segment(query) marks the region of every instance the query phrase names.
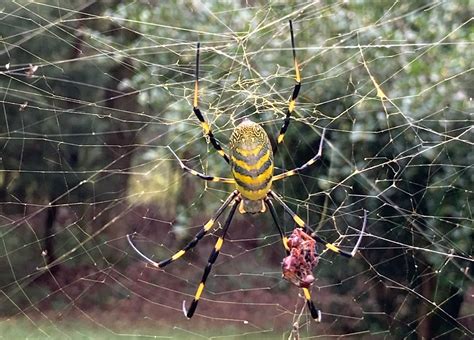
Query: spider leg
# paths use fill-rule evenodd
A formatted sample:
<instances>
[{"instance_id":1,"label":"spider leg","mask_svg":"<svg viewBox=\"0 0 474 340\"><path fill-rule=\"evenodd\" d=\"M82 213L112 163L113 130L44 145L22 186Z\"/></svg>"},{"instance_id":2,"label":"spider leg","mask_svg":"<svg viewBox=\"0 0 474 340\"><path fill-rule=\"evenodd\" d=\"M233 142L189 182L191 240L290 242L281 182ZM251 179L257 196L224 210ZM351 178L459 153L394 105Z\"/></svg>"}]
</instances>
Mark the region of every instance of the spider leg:
<instances>
[{"instance_id":1,"label":"spider leg","mask_svg":"<svg viewBox=\"0 0 474 340\"><path fill-rule=\"evenodd\" d=\"M283 244L285 248L286 255L288 256L290 253L288 245L288 239L284 234L282 229L279 223L275 209L272 201L267 197L265 200L273 219L276 226L278 230ZM312 300L310 292L308 288L302 288L307 305L308 308L312 317L315 321L320 322L321 320L321 311L317 308L315 306Z\"/></svg>"},{"instance_id":2,"label":"spider leg","mask_svg":"<svg viewBox=\"0 0 474 340\"><path fill-rule=\"evenodd\" d=\"M192 169L184 164L182 161L170 147L168 147L171 152L175 157L178 161L181 168L183 170L206 181L218 182L232 184L236 181L232 178L227 178L212 176L204 174Z\"/></svg>"},{"instance_id":3,"label":"spider leg","mask_svg":"<svg viewBox=\"0 0 474 340\"><path fill-rule=\"evenodd\" d=\"M241 198L237 198L232 206L225 223L223 229L222 236L218 238L208 260L208 262L203 273L200 284L199 284L192 302L189 309L186 309L186 300L183 301L183 312L187 318L191 318L196 310L199 300L204 289L206 281L211 270L219 254L229 227L239 202Z\"/></svg>"},{"instance_id":4,"label":"spider leg","mask_svg":"<svg viewBox=\"0 0 474 340\"><path fill-rule=\"evenodd\" d=\"M323 129L323 131L321 135L321 138L317 154L304 164L301 166L274 176L272 180L273 181L275 181L283 179L294 175L305 169L310 166L316 162L321 158L325 136L326 129Z\"/></svg>"},{"instance_id":5,"label":"spider leg","mask_svg":"<svg viewBox=\"0 0 474 340\"><path fill-rule=\"evenodd\" d=\"M266 203L268 207L274 222L278 230L284 247L287 254L288 256L289 252L288 239L284 234L277 217L277 214L272 201L270 200L268 196L265 199L265 203Z\"/></svg>"},{"instance_id":6,"label":"spider leg","mask_svg":"<svg viewBox=\"0 0 474 340\"><path fill-rule=\"evenodd\" d=\"M346 252L342 250L338 247L331 243L329 243L321 237L317 236L316 232L312 232L311 235L315 240L325 245L327 249L340 254L341 255L347 257L354 257L357 252L358 249L363 238L367 222L367 210L364 209L364 215L363 220L362 227L360 231L359 237L352 251L350 252Z\"/></svg>"},{"instance_id":7,"label":"spider leg","mask_svg":"<svg viewBox=\"0 0 474 340\"><path fill-rule=\"evenodd\" d=\"M216 139L213 133L209 124L205 119L198 106L199 88L199 66L200 48L200 44L198 41L196 51L196 60L195 81L194 90L193 111L200 122L204 132L204 134L208 136L210 141L214 148L224 159L228 163L230 162L228 156L222 148L218 141Z\"/></svg>"},{"instance_id":8,"label":"spider leg","mask_svg":"<svg viewBox=\"0 0 474 340\"><path fill-rule=\"evenodd\" d=\"M157 262L151 259L145 255L136 247L132 241L132 237L127 233L127 239L130 245L140 257L155 267L162 268L175 261L181 257L190 249L196 246L199 241L205 236L212 227L216 221L231 202L235 200L239 192L235 190L226 200L217 211L213 217L205 224L204 224L200 230L191 241L187 243L184 247L169 258L161 261Z\"/></svg>"},{"instance_id":9,"label":"spider leg","mask_svg":"<svg viewBox=\"0 0 474 340\"><path fill-rule=\"evenodd\" d=\"M363 223L358 240L357 240L356 244L351 252L347 252L341 249L333 243L330 243L325 240L317 235L314 231L309 228L303 220L284 203L282 199L277 196L273 191L269 191L269 195L282 205L284 209L293 219L297 225L318 242L324 245L327 249L345 257L352 258L356 253L363 237L367 221L367 212L368 211L364 210L364 218Z\"/></svg>"},{"instance_id":10,"label":"spider leg","mask_svg":"<svg viewBox=\"0 0 474 340\"><path fill-rule=\"evenodd\" d=\"M294 38L292 20L289 21L290 28L292 48L293 55L293 59L295 71L295 85L293 91L286 113L285 117L284 122L277 138L277 142L274 146L273 151L274 155L276 153L279 145L283 142L286 131L290 123L290 119L291 115L295 108L296 104L296 100L298 96L301 86L301 78L298 63L296 57L295 43Z\"/></svg>"},{"instance_id":11,"label":"spider leg","mask_svg":"<svg viewBox=\"0 0 474 340\"><path fill-rule=\"evenodd\" d=\"M308 288L302 288L306 301L308 309L309 309L312 317L315 321L320 322L322 317L321 315L321 311L315 307L314 303L313 303L310 291Z\"/></svg>"}]
</instances>

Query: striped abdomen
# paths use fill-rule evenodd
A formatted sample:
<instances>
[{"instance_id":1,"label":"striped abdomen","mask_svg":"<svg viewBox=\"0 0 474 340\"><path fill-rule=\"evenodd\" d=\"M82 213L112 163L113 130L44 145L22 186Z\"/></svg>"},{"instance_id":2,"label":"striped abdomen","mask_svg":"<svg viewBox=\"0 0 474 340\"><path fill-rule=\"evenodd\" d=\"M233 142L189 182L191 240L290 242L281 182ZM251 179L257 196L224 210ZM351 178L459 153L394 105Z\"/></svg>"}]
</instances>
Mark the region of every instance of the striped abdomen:
<instances>
[{"instance_id":1,"label":"striped abdomen","mask_svg":"<svg viewBox=\"0 0 474 340\"><path fill-rule=\"evenodd\" d=\"M268 136L261 126L247 119L246 119L235 128L231 136L230 143L230 150L232 174L236 182L237 190L241 193L242 201L240 208L240 212L255 213L262 212L266 209L263 200L270 190L272 181L274 167L273 164L273 154L271 145Z\"/></svg>"}]
</instances>

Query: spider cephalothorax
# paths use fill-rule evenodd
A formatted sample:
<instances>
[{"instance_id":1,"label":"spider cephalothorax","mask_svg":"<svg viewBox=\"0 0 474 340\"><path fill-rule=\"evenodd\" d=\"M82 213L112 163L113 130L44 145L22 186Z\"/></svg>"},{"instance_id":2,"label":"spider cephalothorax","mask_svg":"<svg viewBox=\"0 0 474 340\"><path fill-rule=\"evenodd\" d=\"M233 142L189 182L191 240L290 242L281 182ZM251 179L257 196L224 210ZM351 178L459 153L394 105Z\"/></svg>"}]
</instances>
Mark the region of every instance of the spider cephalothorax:
<instances>
[{"instance_id":1,"label":"spider cephalothorax","mask_svg":"<svg viewBox=\"0 0 474 340\"><path fill-rule=\"evenodd\" d=\"M242 200L238 210L242 213L257 213L266 211L265 205L263 200L267 195L270 190L273 176L273 153L268 136L263 128L258 124L248 119L246 119L236 127L233 132L230 139L230 161L233 178L235 179L237 190L241 193Z\"/></svg>"},{"instance_id":2,"label":"spider cephalothorax","mask_svg":"<svg viewBox=\"0 0 474 340\"><path fill-rule=\"evenodd\" d=\"M284 141L285 133L289 125L291 115L294 110L301 85L301 80L296 55L292 24L290 20L291 39L296 82L288 106L283 124L273 149L268 136L264 129L258 124L246 119L235 128L231 136L229 146L229 156L224 150L215 137L209 124L205 119L198 106L199 80L199 42L197 46L195 88L193 104L193 110L200 123L205 134L215 149L231 167L232 178L226 178L207 175L196 171L186 166L170 147L171 153L176 157L181 168L185 171L206 181L234 184L236 188L227 198L211 219L201 227L200 231L183 248L167 259L157 262L144 255L134 244L129 234L127 238L132 248L144 259L153 266L162 268L182 257L189 250L195 247L200 240L211 230L217 220L228 206L232 207L222 228L222 235L217 239L189 309L183 300L183 312L189 319L193 316L205 287L205 283L223 245L229 227L238 206L241 213L263 213L268 207L279 234L287 256L286 261L287 266L283 268L285 277L295 284L303 289L304 296L311 315L315 320L320 321L321 314L312 301L309 288L314 279L310 273L315 264L315 250L311 249L317 242L321 243L328 249L343 256L350 257L354 256L362 239L366 224L366 214L364 210L364 219L361 232L354 248L350 253L342 250L337 245L327 242L316 234L299 216L294 213L276 193L271 189L273 182L295 175L313 164L321 158L325 132L323 128L317 154L300 167L274 175L274 168L273 157L277 150L278 145ZM273 204L273 200L279 203L287 214L291 216L296 225L296 230L289 241L280 225L276 211Z\"/></svg>"}]
</instances>

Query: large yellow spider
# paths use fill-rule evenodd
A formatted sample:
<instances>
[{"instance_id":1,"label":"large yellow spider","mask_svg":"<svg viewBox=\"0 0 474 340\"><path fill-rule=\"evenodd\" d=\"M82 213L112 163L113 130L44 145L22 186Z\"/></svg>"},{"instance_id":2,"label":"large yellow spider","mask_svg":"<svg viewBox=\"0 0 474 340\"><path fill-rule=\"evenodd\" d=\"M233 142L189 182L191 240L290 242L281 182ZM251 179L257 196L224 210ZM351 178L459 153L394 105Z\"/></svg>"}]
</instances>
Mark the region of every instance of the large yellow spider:
<instances>
[{"instance_id":1,"label":"large yellow spider","mask_svg":"<svg viewBox=\"0 0 474 340\"><path fill-rule=\"evenodd\" d=\"M133 243L130 234L127 238L131 246L142 258L155 267L162 268L182 257L186 252L196 246L199 241L206 235L226 208L231 205L229 214L224 224L222 234L217 240L189 309L186 309L186 304L183 300L183 312L189 319L193 316L205 286L206 281L213 265L219 254L229 227L237 207L242 214L247 213L255 214L265 212L268 207L279 233L287 255L291 252L288 241L278 221L276 212L272 200L277 201L294 220L298 228L308 234L316 241L321 243L329 250L346 257L353 257L357 251L363 236L368 215L364 209L364 220L358 240L351 253L344 251L334 244L327 242L310 229L303 220L286 205L283 201L271 188L273 182L292 176L313 164L321 158L325 133L323 129L317 154L303 165L292 170L275 175L273 157L278 145L282 143L289 124L291 115L294 110L301 85L301 80L296 55L292 23L290 19L290 30L296 82L287 110L285 118L273 150L268 136L262 127L256 123L246 119L234 129L230 139L229 156L223 149L215 138L209 125L204 118L198 106L199 80L199 42L197 46L195 83L193 107L193 111L200 122L205 134L219 154L230 164L233 178L226 178L210 176L196 171L185 165L171 149L170 150L177 159L181 168L185 171L206 181L234 184L237 188L228 197L210 220L205 223L193 239L171 257L159 262L154 261L139 251ZM303 286L303 293L313 320L321 321L321 313L312 302L310 290Z\"/></svg>"}]
</instances>

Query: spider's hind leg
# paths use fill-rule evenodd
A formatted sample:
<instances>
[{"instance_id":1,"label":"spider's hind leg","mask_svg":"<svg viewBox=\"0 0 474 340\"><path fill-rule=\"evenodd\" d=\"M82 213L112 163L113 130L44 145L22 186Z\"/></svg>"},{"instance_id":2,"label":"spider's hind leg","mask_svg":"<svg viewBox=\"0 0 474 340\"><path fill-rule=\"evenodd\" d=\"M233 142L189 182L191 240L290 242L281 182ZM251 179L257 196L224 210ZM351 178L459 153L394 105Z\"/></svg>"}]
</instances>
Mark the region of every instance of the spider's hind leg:
<instances>
[{"instance_id":1,"label":"spider's hind leg","mask_svg":"<svg viewBox=\"0 0 474 340\"><path fill-rule=\"evenodd\" d=\"M235 201L239 191L234 190L228 197L215 214L207 223L202 226L200 230L191 241L186 244L183 248L167 259L157 262L153 260L141 252L135 245L132 240L133 234L132 235L127 234L127 239L130 245L140 257L150 264L155 267L162 268L177 260L183 256L187 251L195 247L200 240L204 237L213 226L216 221L231 202Z\"/></svg>"},{"instance_id":2,"label":"spider's hind leg","mask_svg":"<svg viewBox=\"0 0 474 340\"><path fill-rule=\"evenodd\" d=\"M211 272L212 267L216 260L219 254L229 227L239 202L241 198L236 198L232 207L229 213L223 228L222 236L218 238L209 258L201 279L192 302L189 308L190 309L186 309L186 303L187 302L183 301L183 312L187 318L191 318L196 310L199 300L204 289L206 281L210 272Z\"/></svg>"},{"instance_id":3,"label":"spider's hind leg","mask_svg":"<svg viewBox=\"0 0 474 340\"><path fill-rule=\"evenodd\" d=\"M273 203L267 195L265 202L267 205L274 221L275 225L277 228L287 256L290 254L290 249L288 245L288 239L285 235L281 227L277 217L276 211L274 207ZM315 321L320 322L321 320L321 312L315 305L312 300L311 294L309 288L302 288L306 303L312 317Z\"/></svg>"}]
</instances>

